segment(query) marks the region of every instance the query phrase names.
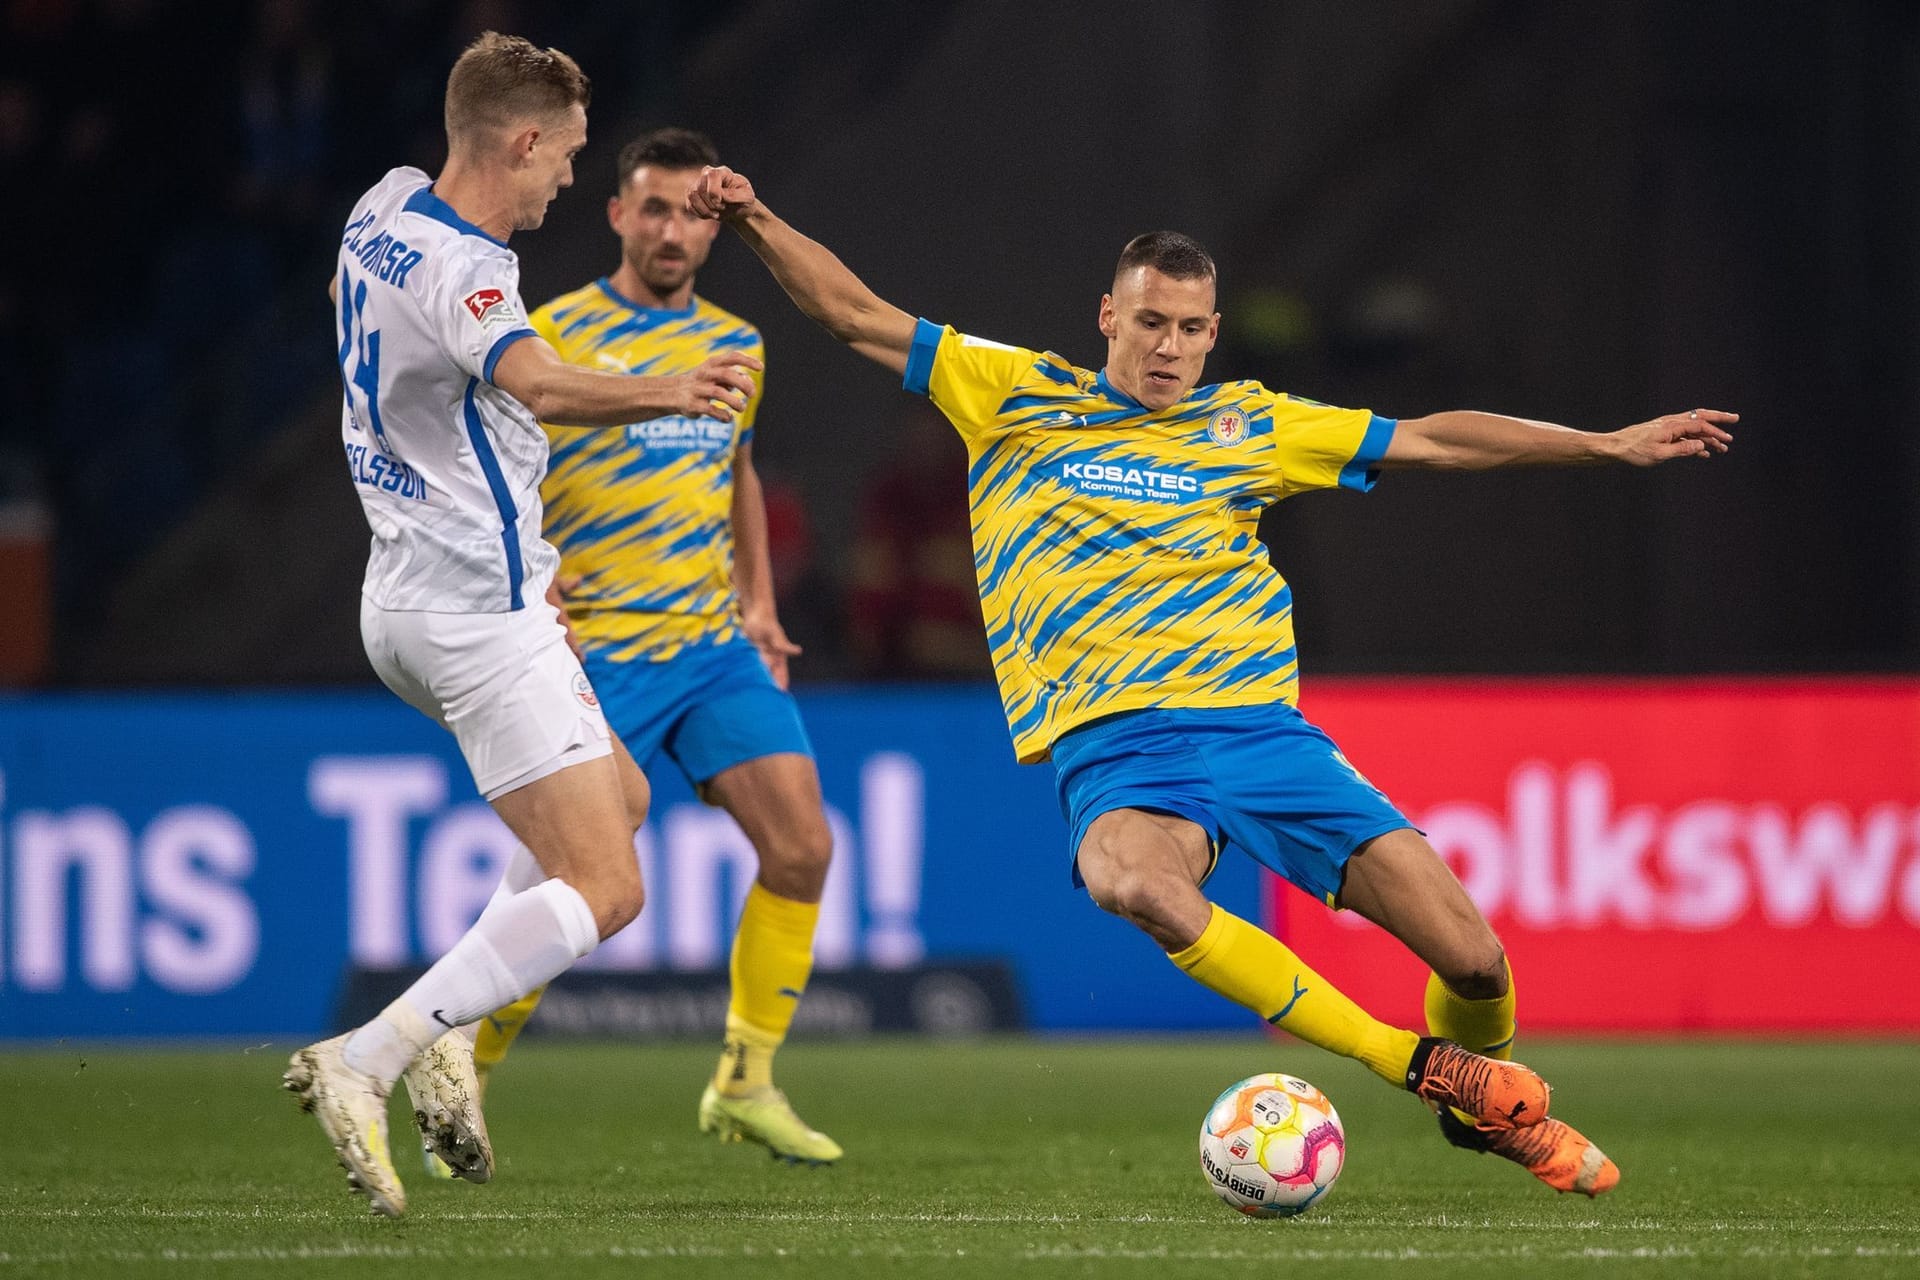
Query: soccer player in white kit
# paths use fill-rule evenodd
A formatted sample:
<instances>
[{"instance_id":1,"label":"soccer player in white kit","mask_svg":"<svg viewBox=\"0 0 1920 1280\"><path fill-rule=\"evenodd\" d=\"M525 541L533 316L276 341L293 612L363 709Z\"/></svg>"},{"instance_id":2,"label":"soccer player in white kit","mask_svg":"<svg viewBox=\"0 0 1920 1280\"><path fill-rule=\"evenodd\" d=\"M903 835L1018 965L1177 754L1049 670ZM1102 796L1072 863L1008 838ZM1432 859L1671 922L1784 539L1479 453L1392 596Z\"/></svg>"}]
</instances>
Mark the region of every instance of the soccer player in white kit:
<instances>
[{"instance_id":1,"label":"soccer player in white kit","mask_svg":"<svg viewBox=\"0 0 1920 1280\"><path fill-rule=\"evenodd\" d=\"M477 1182L491 1177L492 1157L474 1085L470 1040L456 1030L548 981L636 917L644 898L632 841L649 801L647 781L614 735L545 595L558 555L541 537L540 483L548 460L542 421L612 427L667 414L730 420L752 392L753 357L726 352L684 376L638 377L569 366L527 325L509 234L538 227L586 140L587 78L566 54L489 32L464 50L446 89L447 164L436 181L415 168L394 169L358 201L345 228L331 291L345 396L342 426L347 462L374 536L362 597L362 635L375 671L397 695L454 732L479 789L524 846L480 919L441 959L369 1024L295 1053L284 1081L324 1128L353 1186L381 1215L400 1216L406 1200L387 1148L387 1095L405 1073L423 1134L458 1173Z\"/></svg>"}]
</instances>

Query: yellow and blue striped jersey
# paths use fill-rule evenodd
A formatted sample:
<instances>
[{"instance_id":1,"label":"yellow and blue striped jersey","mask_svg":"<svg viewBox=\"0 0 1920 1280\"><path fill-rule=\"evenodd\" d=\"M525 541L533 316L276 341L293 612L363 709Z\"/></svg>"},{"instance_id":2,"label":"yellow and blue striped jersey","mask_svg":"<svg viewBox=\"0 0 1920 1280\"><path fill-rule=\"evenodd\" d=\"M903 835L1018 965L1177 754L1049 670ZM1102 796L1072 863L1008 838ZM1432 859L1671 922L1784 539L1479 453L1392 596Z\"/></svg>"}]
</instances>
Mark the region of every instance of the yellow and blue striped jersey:
<instances>
[{"instance_id":1,"label":"yellow and blue striped jersey","mask_svg":"<svg viewBox=\"0 0 1920 1280\"><path fill-rule=\"evenodd\" d=\"M1297 677L1289 586L1271 567L1255 529L1263 507L1291 494L1338 486L1368 490L1397 424L1363 410L1336 409L1241 381L1198 387L1170 408L1152 412L1094 372L1074 367L1059 356L983 341L921 319L910 350L904 386L929 397L958 428L969 449L969 491L977 576L995 669L1017 754L1022 764L1044 761L1062 733L1101 716L1148 707L1231 707L1297 699Z\"/></svg>"},{"instance_id":2,"label":"yellow and blue striped jersey","mask_svg":"<svg viewBox=\"0 0 1920 1280\"><path fill-rule=\"evenodd\" d=\"M746 408L731 424L711 418L664 417L616 428L590 429L545 424L552 451L543 490L546 538L561 551L561 575L577 575L581 584L567 595L568 613L581 640L614 660L666 661L690 645L725 643L740 634L733 580L731 516L736 449L750 441L762 389L757 386ZM698 296L686 309L644 308L619 295L605 278L548 302L531 316L531 325L570 363L619 372L662 376L689 372L719 350L737 350L762 357L763 343L755 327Z\"/></svg>"}]
</instances>

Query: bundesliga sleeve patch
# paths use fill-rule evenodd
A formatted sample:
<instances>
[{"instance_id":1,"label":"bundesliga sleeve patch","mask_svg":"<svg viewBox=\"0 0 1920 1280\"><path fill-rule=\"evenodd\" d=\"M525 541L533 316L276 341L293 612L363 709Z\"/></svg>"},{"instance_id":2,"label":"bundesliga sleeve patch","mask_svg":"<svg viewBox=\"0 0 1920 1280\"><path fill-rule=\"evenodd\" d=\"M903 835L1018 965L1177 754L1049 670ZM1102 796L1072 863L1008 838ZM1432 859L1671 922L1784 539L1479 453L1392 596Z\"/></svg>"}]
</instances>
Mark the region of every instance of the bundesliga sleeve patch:
<instances>
[{"instance_id":1,"label":"bundesliga sleeve patch","mask_svg":"<svg viewBox=\"0 0 1920 1280\"><path fill-rule=\"evenodd\" d=\"M513 308L502 290L495 288L482 288L464 297L464 305L473 317L484 326L513 321Z\"/></svg>"}]
</instances>

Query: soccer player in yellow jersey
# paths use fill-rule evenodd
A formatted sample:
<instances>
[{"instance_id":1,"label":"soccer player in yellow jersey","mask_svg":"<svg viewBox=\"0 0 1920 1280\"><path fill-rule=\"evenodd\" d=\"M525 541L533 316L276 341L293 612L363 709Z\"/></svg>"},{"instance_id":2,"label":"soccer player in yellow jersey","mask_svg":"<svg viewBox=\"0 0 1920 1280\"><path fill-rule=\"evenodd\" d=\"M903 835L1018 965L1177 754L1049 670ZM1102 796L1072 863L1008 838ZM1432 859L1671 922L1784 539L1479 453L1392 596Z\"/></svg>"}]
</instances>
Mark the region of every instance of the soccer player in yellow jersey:
<instances>
[{"instance_id":1,"label":"soccer player in yellow jersey","mask_svg":"<svg viewBox=\"0 0 1920 1280\"><path fill-rule=\"evenodd\" d=\"M560 550L564 603L589 678L611 725L638 762L668 756L702 794L737 819L760 858L730 953L731 995L723 1053L697 1109L699 1127L725 1141L751 1140L789 1161L820 1164L838 1160L843 1148L802 1121L772 1080L771 1066L811 972L813 937L832 846L815 761L787 684L787 660L797 653L775 614L763 497L751 456L758 386L733 422L713 417L666 417L603 433L548 425L552 461L542 489L546 538ZM611 275L545 304L530 324L572 364L653 376L691 370L718 353L762 354L755 327L694 294L696 275L711 251L719 226L690 213L687 195L716 153L706 137L685 129L661 129L639 136L622 151L607 217L621 244L621 262ZM483 1085L539 998L538 991L482 1023L475 1055Z\"/></svg>"},{"instance_id":2,"label":"soccer player in yellow jersey","mask_svg":"<svg viewBox=\"0 0 1920 1280\"><path fill-rule=\"evenodd\" d=\"M1075 874L1097 904L1142 928L1191 977L1304 1040L1349 1057L1428 1101L1452 1142L1512 1159L1558 1190L1597 1195L1617 1183L1619 1169L1585 1137L1549 1113L1546 1083L1512 1059L1515 988L1500 941L1430 845L1295 707L1297 679L1288 585L1269 567L1254 528L1267 503L1316 488L1370 489L1380 469L1623 462L1644 465L1725 451L1736 415L1698 408L1601 435L1473 411L1400 420L1303 401L1248 381L1198 386L1219 326L1213 260L1189 237L1160 231L1128 243L1098 314L1108 357L1096 373L1055 355L974 338L909 315L877 297L831 253L772 214L742 175L715 167L693 189L692 207L735 228L805 313L940 407L966 440L977 574L996 671L1019 759L1054 762ZM1376 1021L1269 934L1209 902L1201 887L1225 847L1235 845L1332 907L1354 910L1392 932L1429 966L1425 1036Z\"/></svg>"}]
</instances>

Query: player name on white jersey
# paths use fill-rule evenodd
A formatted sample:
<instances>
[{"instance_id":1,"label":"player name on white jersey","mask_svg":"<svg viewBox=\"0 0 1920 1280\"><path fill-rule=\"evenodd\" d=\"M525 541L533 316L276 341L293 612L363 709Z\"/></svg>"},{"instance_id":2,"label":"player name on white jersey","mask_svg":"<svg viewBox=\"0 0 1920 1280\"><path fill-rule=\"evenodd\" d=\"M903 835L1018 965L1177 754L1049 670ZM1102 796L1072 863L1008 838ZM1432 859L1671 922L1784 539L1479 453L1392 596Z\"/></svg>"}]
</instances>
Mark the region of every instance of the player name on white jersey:
<instances>
[{"instance_id":1,"label":"player name on white jersey","mask_svg":"<svg viewBox=\"0 0 1920 1280\"><path fill-rule=\"evenodd\" d=\"M345 395L342 433L348 467L373 534L363 594L384 609L466 613L505 612L543 595L559 558L542 538L539 488L547 466L547 439L530 411L491 382L497 360L514 342L532 335L519 294L517 258L507 246L465 221L433 194L428 176L416 168L395 168L359 200L343 232L337 263L336 339Z\"/></svg>"}]
</instances>

